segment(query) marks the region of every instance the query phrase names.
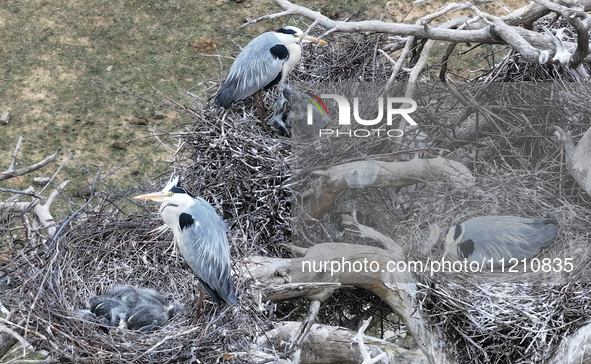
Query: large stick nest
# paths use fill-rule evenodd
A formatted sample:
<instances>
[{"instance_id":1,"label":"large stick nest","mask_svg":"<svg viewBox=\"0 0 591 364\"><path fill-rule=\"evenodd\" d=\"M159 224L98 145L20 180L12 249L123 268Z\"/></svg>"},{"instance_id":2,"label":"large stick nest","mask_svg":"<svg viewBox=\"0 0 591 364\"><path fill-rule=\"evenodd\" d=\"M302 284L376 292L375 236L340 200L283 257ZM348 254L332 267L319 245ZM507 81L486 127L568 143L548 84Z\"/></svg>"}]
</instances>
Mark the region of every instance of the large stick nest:
<instances>
[{"instance_id":1,"label":"large stick nest","mask_svg":"<svg viewBox=\"0 0 591 364\"><path fill-rule=\"evenodd\" d=\"M154 205L137 204L130 196L161 188L168 176L164 176L150 187L98 196L81 218L77 218L49 245L27 246L3 268L19 282L1 299L26 319L27 339L38 348L45 348L64 361L87 362L130 362L153 363L194 361L209 362L221 361L228 352L247 352L255 337L286 316L292 321L304 313L299 301L281 304L274 314L247 292L248 277L233 277L240 299L236 307L216 306L207 300L204 314L195 320L192 302L198 295L199 284L183 259L173 254L171 231L154 230L163 224ZM467 162L473 167L477 186L469 190L456 190L449 186L427 182L403 189L363 190L355 196L365 211L363 223L397 239L407 251L420 251L432 223L446 227L477 215L498 214L553 217L562 224L558 240L545 255L576 256L589 262L588 223L591 216L590 200L565 171L561 147L552 136L550 125L559 125L580 136L589 125L588 96L577 96L565 85L560 97L549 100L547 122L528 122L526 107L537 108L539 100L534 88L521 90L520 96L529 102L513 103L486 94L483 84L466 85L465 93L482 96L477 100L496 115L475 139L459 147L453 134L467 120L460 117L464 109L449 94L436 102L419 99L417 115L428 138L413 145L430 145L423 151L425 159L439 154ZM203 104L184 110L193 116L194 127L182 136L188 156L183 169L184 184L191 192L206 199L228 223L233 264L242 264L240 259L254 254L287 257L288 251L281 246L291 241L291 164L290 140L262 129L249 100L226 111ZM589 318L588 285L581 283L499 285L479 282L461 287L448 283L444 277L418 277L425 282L420 298L428 319L442 328L461 361L499 363L540 362L556 349L562 338ZM106 292L118 283L152 288L164 294L169 301L181 301L186 307L165 327L149 334L121 330L111 333L78 312L88 307L88 299ZM293 73L294 81L356 81L385 82L392 67L388 60L377 55L377 48L386 44L384 35L334 35L329 37L331 48L314 48ZM387 153L389 148L352 139L348 144L315 144L317 159L307 160L308 169L334 165L366 154ZM374 294L338 292L324 306L346 299L346 315L320 314L330 324L342 324L367 310L367 304L380 305ZM440 257L443 247L439 244L417 257ZM588 282L583 265L567 280ZM561 108L568 103L570 116L582 115L580 120L567 120ZM337 202L337 208L352 196L346 191ZM318 224L335 225L330 213ZM376 214L372 207L391 201ZM522 61L515 55L502 65ZM510 68L498 71L511 80ZM339 236L340 241L356 242L351 237Z\"/></svg>"}]
</instances>

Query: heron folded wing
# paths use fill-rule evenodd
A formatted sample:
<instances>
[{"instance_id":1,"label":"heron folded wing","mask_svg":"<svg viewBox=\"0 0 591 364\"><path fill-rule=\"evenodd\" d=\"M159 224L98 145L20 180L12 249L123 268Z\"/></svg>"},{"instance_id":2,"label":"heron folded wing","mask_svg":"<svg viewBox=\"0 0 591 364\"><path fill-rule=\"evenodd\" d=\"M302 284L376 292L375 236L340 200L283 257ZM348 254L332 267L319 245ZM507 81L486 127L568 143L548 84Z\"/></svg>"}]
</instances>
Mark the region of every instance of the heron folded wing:
<instances>
[{"instance_id":1,"label":"heron folded wing","mask_svg":"<svg viewBox=\"0 0 591 364\"><path fill-rule=\"evenodd\" d=\"M262 89L274 80L282 70L285 59L277 58L272 54L271 49L278 45L278 38L271 32L267 32L254 39L243 49L234 62L230 70L226 80L218 92L215 101L220 106L227 106L233 102L241 100L249 96Z\"/></svg>"},{"instance_id":2,"label":"heron folded wing","mask_svg":"<svg viewBox=\"0 0 591 364\"><path fill-rule=\"evenodd\" d=\"M213 207L198 197L195 202L195 210L192 217L196 222L183 231L182 240L179 244L179 248L186 261L198 278L205 283L212 298L216 299L216 295L228 303L234 303L236 298L233 292L230 278L231 274L231 266L228 241L226 235L226 224L215 212ZM216 292L214 296L209 289Z\"/></svg>"}]
</instances>

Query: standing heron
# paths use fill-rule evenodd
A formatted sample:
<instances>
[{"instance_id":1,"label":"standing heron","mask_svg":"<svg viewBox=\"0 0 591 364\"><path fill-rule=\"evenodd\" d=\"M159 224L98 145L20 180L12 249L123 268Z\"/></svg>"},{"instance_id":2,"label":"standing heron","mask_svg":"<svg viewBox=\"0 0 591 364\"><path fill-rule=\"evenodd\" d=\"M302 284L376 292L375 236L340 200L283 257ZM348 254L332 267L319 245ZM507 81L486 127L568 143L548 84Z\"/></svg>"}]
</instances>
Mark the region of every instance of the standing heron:
<instances>
[{"instance_id":1,"label":"standing heron","mask_svg":"<svg viewBox=\"0 0 591 364\"><path fill-rule=\"evenodd\" d=\"M161 202L160 212L164 221L172 230L176 239L180 253L191 268L205 289L217 304L223 301L233 305L237 300L230 278L231 264L228 241L226 235L227 226L207 201L189 194L179 183L179 176L169 182L161 192L136 196L135 199L146 199Z\"/></svg>"},{"instance_id":2,"label":"standing heron","mask_svg":"<svg viewBox=\"0 0 591 364\"><path fill-rule=\"evenodd\" d=\"M253 39L241 52L235 60L224 83L218 92L214 101L217 106L228 107L231 103L241 100L262 90L266 90L285 80L288 74L300 60L302 52L300 42L309 42L326 43L325 41L303 35L303 31L296 27L288 26L277 30L267 32Z\"/></svg>"},{"instance_id":3,"label":"standing heron","mask_svg":"<svg viewBox=\"0 0 591 364\"><path fill-rule=\"evenodd\" d=\"M450 227L446 235L444 257L448 255L457 260L466 260L490 266L490 259L493 259L493 266L500 265L499 260L504 259L505 265L510 264L510 259L514 258L518 260L531 258L553 242L557 235L559 227L557 222L552 219L532 219L513 216L484 216L471 219L457 225Z\"/></svg>"}]
</instances>

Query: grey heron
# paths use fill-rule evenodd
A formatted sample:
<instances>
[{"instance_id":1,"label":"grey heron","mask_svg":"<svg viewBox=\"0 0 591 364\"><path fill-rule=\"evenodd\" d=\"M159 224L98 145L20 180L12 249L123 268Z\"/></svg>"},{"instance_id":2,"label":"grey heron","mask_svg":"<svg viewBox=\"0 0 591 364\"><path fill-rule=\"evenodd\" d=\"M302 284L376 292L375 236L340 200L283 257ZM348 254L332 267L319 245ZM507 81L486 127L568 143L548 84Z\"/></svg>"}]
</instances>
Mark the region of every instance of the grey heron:
<instances>
[{"instance_id":1,"label":"grey heron","mask_svg":"<svg viewBox=\"0 0 591 364\"><path fill-rule=\"evenodd\" d=\"M96 317L101 319L106 326L120 327L124 327L128 310L128 306L124 304L121 300L108 297L97 296L90 299L90 312L94 314Z\"/></svg>"},{"instance_id":2,"label":"grey heron","mask_svg":"<svg viewBox=\"0 0 591 364\"><path fill-rule=\"evenodd\" d=\"M106 296L112 298L120 300L129 307L133 307L146 304L168 305L168 303L162 295L154 290L145 288L138 288L131 286L115 286L112 290L107 293Z\"/></svg>"},{"instance_id":3,"label":"grey heron","mask_svg":"<svg viewBox=\"0 0 591 364\"><path fill-rule=\"evenodd\" d=\"M217 214L212 206L202 198L192 196L179 184L179 176L169 182L161 192L136 196L135 199L146 199L161 202L160 212L164 221L172 230L177 242L180 253L193 271L203 286L216 303L223 301L233 305L237 300L231 281L231 264L228 241L226 235L227 228L225 223Z\"/></svg>"},{"instance_id":4,"label":"grey heron","mask_svg":"<svg viewBox=\"0 0 591 364\"><path fill-rule=\"evenodd\" d=\"M135 330L143 332L152 331L160 327L163 327L174 314L173 314L162 305L147 304L143 304L130 311L126 319L128 329Z\"/></svg>"},{"instance_id":5,"label":"grey heron","mask_svg":"<svg viewBox=\"0 0 591 364\"><path fill-rule=\"evenodd\" d=\"M302 52L300 42L309 42L326 43L325 41L304 35L301 29L291 26L287 26L278 30L267 32L253 39L241 52L235 60L224 83L218 92L214 101L218 106L227 107L233 102L242 100L260 90L266 90L284 80L301 58Z\"/></svg>"},{"instance_id":6,"label":"grey heron","mask_svg":"<svg viewBox=\"0 0 591 364\"><path fill-rule=\"evenodd\" d=\"M470 219L462 223L450 227L446 235L445 242L446 247L444 257L448 255L457 260L462 260L466 259L470 262L485 262L485 266L490 267L489 259L493 258L493 266L498 266L500 260L504 258L505 266L509 265L511 257L520 260L527 258L531 258L553 242L557 235L559 227L557 222L552 219L532 219L513 216L483 216Z\"/></svg>"},{"instance_id":7,"label":"grey heron","mask_svg":"<svg viewBox=\"0 0 591 364\"><path fill-rule=\"evenodd\" d=\"M130 286L117 286L104 295L91 298L89 303L90 305L90 312L102 320L104 324L108 326L143 331L149 331L163 326L180 310L181 306L177 303L169 304L165 298L159 293L153 290L144 288L138 288Z\"/></svg>"}]
</instances>

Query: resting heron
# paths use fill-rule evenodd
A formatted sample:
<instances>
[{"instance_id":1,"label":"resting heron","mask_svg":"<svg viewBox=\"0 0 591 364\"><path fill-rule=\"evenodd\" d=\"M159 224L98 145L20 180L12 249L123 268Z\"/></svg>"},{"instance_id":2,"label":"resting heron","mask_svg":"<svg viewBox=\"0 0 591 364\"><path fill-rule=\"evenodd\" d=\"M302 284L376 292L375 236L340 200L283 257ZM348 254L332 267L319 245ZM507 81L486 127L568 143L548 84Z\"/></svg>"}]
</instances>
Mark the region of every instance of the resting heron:
<instances>
[{"instance_id":1,"label":"resting heron","mask_svg":"<svg viewBox=\"0 0 591 364\"><path fill-rule=\"evenodd\" d=\"M266 90L285 80L288 74L300 60L302 52L300 42L305 43L309 42L326 43L325 41L304 35L301 29L291 26L287 26L278 30L267 32L253 39L241 52L235 60L224 83L216 95L214 103L225 108L235 101L239 101L262 90Z\"/></svg>"},{"instance_id":2,"label":"resting heron","mask_svg":"<svg viewBox=\"0 0 591 364\"><path fill-rule=\"evenodd\" d=\"M532 219L513 216L484 216L474 218L450 227L446 235L444 257L448 255L457 260L467 260L471 262L485 263L488 268L492 257L494 266L498 266L500 260L504 258L505 265L509 264L511 257L520 260L527 258L531 258L553 242L557 235L559 227L557 222L552 219Z\"/></svg>"},{"instance_id":3,"label":"resting heron","mask_svg":"<svg viewBox=\"0 0 591 364\"><path fill-rule=\"evenodd\" d=\"M89 302L90 306L90 312L102 320L105 325L114 327L123 328L145 332L154 330L165 325L171 318L177 314L181 307L177 302L169 304L165 298L159 293L151 289L128 286L117 286L104 295L91 298Z\"/></svg>"},{"instance_id":4,"label":"resting heron","mask_svg":"<svg viewBox=\"0 0 591 364\"><path fill-rule=\"evenodd\" d=\"M237 300L231 281L231 264L228 241L226 235L226 225L208 202L201 198L193 196L180 186L178 176L169 182L161 192L154 193L137 196L134 198L153 200L161 203L160 212L164 221L172 230L176 239L180 253L196 275L203 286L216 303L226 302L233 305Z\"/></svg>"}]
</instances>

